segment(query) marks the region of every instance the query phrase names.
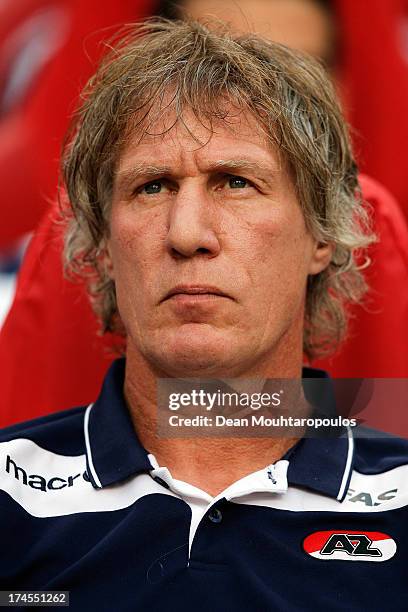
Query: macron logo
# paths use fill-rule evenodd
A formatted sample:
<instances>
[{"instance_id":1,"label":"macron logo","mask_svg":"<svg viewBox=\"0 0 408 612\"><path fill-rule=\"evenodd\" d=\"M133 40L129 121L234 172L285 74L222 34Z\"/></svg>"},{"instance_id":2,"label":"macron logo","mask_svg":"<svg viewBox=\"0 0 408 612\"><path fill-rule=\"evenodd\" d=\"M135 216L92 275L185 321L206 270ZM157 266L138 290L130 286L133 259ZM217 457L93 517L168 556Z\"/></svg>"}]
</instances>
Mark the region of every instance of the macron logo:
<instances>
[{"instance_id":1,"label":"macron logo","mask_svg":"<svg viewBox=\"0 0 408 612\"><path fill-rule=\"evenodd\" d=\"M40 490L44 492L61 490L67 487L73 487L75 480L81 476L81 473L80 473L63 478L58 476L54 476L48 479L43 476L35 474L27 474L26 470L18 466L16 462L7 454L6 463L6 472L22 483L23 485L30 486L31 488ZM82 476L85 480L90 481L85 471Z\"/></svg>"}]
</instances>

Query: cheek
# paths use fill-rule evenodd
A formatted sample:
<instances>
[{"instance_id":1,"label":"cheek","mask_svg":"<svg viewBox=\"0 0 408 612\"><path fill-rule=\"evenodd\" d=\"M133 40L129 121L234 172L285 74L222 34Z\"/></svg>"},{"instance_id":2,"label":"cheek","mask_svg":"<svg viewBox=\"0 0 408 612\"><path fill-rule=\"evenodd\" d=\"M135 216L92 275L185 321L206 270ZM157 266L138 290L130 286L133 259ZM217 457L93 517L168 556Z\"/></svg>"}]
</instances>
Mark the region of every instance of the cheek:
<instances>
[{"instance_id":1,"label":"cheek","mask_svg":"<svg viewBox=\"0 0 408 612\"><path fill-rule=\"evenodd\" d=\"M159 213L150 210L150 215L138 214L129 210L111 215L111 233L110 244L115 275L124 270L128 266L132 271L132 276L142 276L150 269L153 262L159 255L161 246L165 238L166 232L165 226L161 221Z\"/></svg>"},{"instance_id":2,"label":"cheek","mask_svg":"<svg viewBox=\"0 0 408 612\"><path fill-rule=\"evenodd\" d=\"M285 214L280 210L275 210L266 217L260 217L247 222L240 235L237 239L243 246L241 251L250 282L251 290L247 295L247 299L251 301L251 315L262 320L266 323L272 316L273 320L291 312L297 312L303 302L312 244L311 238L306 230L301 211L294 210L291 215Z\"/></svg>"},{"instance_id":3,"label":"cheek","mask_svg":"<svg viewBox=\"0 0 408 612\"><path fill-rule=\"evenodd\" d=\"M256 218L250 219L242 229L245 236L240 239L255 271L262 269L262 274L286 274L297 271L303 275L307 267L307 263L311 253L311 238L307 232L301 211L296 208L287 212L281 208L269 210L267 215L260 215Z\"/></svg>"},{"instance_id":4,"label":"cheek","mask_svg":"<svg viewBox=\"0 0 408 612\"><path fill-rule=\"evenodd\" d=\"M154 301L157 290L158 279L154 275L154 270L158 269L164 240L166 235L165 227L161 228L159 215L151 210L147 220L147 215L137 215L134 213L122 210L121 214L112 214L111 223L111 235L109 243L119 309L125 319L127 311L137 311L137 315L141 317L148 304Z\"/></svg>"}]
</instances>

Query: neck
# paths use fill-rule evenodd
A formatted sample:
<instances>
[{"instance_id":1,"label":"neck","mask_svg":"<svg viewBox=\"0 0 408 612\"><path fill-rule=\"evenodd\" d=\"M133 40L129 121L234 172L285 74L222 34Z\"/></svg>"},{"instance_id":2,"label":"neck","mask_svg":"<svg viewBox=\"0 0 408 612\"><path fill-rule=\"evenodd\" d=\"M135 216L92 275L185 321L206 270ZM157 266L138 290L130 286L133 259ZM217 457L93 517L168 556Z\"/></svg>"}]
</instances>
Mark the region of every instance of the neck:
<instances>
[{"instance_id":1,"label":"neck","mask_svg":"<svg viewBox=\"0 0 408 612\"><path fill-rule=\"evenodd\" d=\"M277 461L296 443L299 438L241 438L226 437L218 438L208 438L198 437L191 439L181 438L169 439L157 437L157 378L166 377L166 373L154 371L141 355L129 345L127 351L126 375L124 392L134 427L143 446L154 455L160 465L168 468L174 478L187 482L205 491L211 495L216 496L237 480L249 474ZM295 365L286 363L281 359L279 367L266 367L256 372L252 371L245 373L245 377L274 378L301 378L301 360Z\"/></svg>"}]
</instances>

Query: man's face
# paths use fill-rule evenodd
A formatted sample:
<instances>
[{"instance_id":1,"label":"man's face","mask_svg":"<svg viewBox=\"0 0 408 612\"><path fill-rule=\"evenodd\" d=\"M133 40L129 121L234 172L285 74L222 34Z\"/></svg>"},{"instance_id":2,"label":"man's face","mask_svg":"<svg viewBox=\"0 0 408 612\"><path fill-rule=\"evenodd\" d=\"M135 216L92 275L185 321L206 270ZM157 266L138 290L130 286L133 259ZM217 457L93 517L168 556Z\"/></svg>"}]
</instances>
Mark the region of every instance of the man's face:
<instances>
[{"instance_id":1,"label":"man's face","mask_svg":"<svg viewBox=\"0 0 408 612\"><path fill-rule=\"evenodd\" d=\"M301 354L304 302L307 276L321 271L329 263L329 247L319 246L307 230L291 177L286 167L252 116L233 109L227 123L215 122L212 136L188 110L184 115L185 127L180 121L163 135L135 135L124 150L117 166L110 221L109 264L116 286L118 308L128 336L128 349L142 355L156 372L169 376L243 376L265 371L265 365L289 349ZM149 134L161 134L175 122L170 113L149 129Z\"/></svg>"}]
</instances>

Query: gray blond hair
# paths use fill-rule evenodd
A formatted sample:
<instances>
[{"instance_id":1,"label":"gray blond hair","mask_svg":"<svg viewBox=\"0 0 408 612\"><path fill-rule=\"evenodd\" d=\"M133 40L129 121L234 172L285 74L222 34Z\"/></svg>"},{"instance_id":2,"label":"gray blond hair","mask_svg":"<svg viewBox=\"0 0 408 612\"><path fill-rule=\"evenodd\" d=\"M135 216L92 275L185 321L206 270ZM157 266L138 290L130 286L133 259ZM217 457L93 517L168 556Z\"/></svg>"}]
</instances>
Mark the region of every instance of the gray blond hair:
<instances>
[{"instance_id":1,"label":"gray blond hair","mask_svg":"<svg viewBox=\"0 0 408 612\"><path fill-rule=\"evenodd\" d=\"M303 345L305 354L311 358L333 350L345 334L347 327L347 302L359 302L366 288L363 275L357 264L356 254L374 239L368 230L367 213L362 200L347 127L342 115L330 80L320 64L301 53L251 34L237 35L224 28L211 28L196 22L153 19L127 28L115 42L86 87L63 154L62 176L69 202L70 218L65 241L65 265L69 273L85 277L94 308L101 320L103 330L124 333L117 310L115 287L105 268L104 251L109 232L109 214L117 163L129 136L137 130L142 136L148 129L152 116L170 95L171 99L166 105L176 111L176 117L182 121L183 108L189 108L211 129L214 118L229 121L223 110L226 98L241 110L252 112L272 144L277 146L291 170L307 227L317 240L333 244L334 250L330 265L317 275L308 277Z\"/></svg>"}]
</instances>

